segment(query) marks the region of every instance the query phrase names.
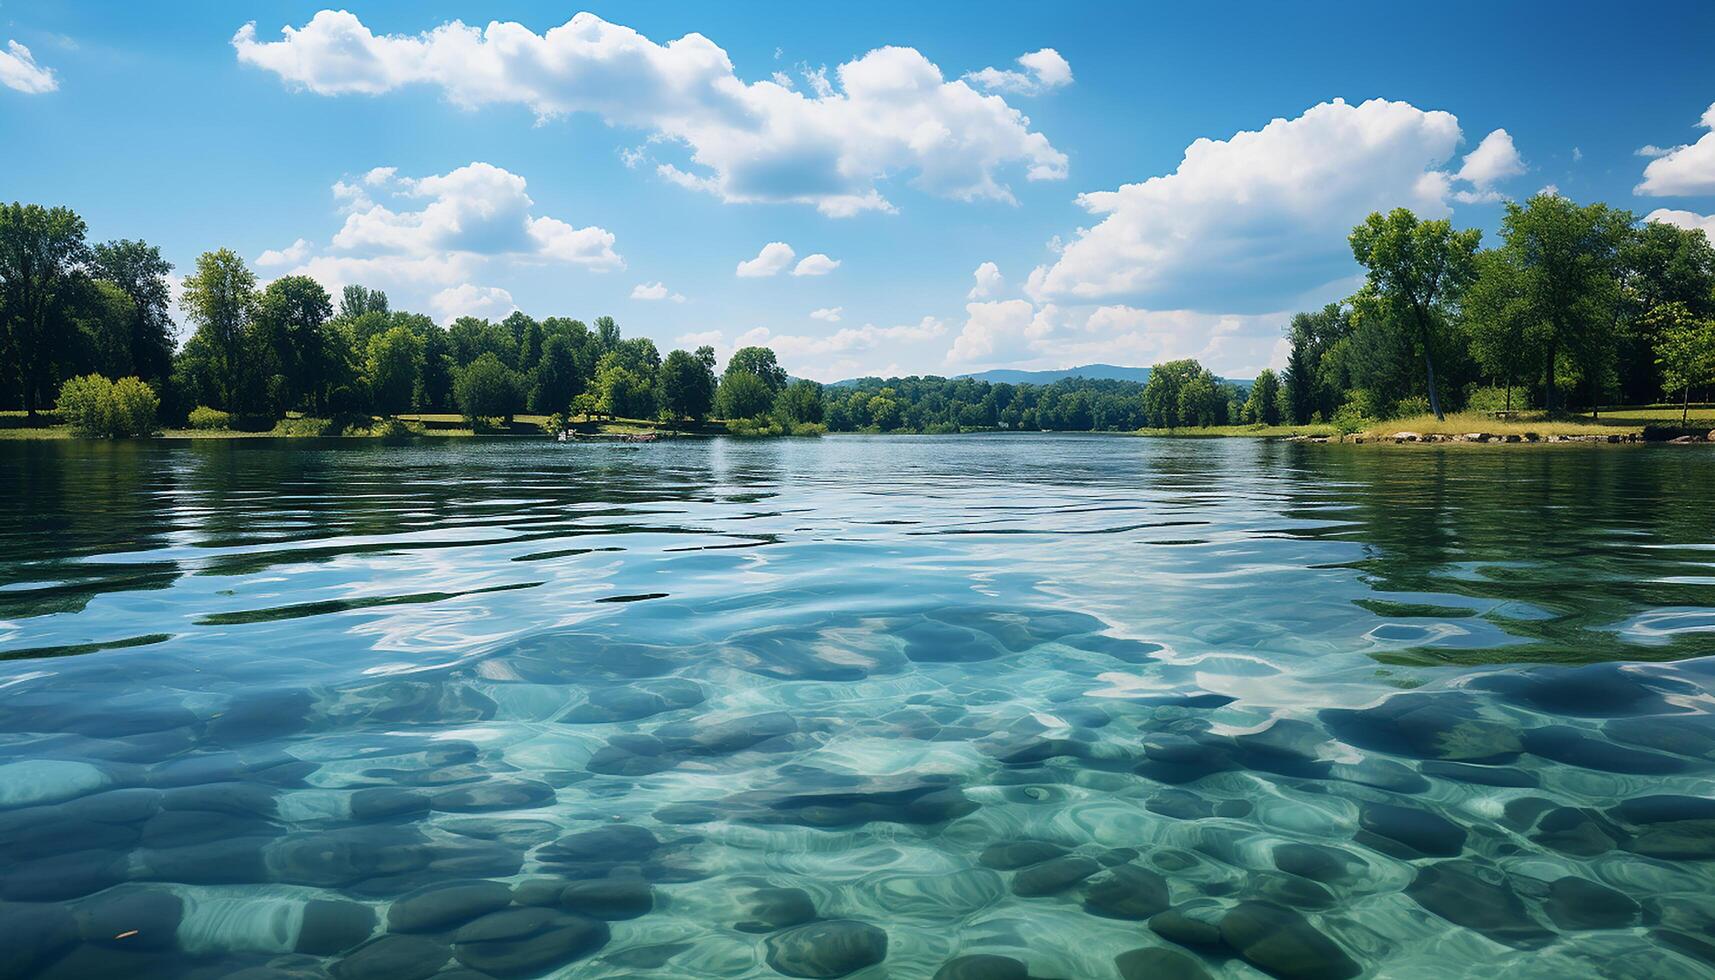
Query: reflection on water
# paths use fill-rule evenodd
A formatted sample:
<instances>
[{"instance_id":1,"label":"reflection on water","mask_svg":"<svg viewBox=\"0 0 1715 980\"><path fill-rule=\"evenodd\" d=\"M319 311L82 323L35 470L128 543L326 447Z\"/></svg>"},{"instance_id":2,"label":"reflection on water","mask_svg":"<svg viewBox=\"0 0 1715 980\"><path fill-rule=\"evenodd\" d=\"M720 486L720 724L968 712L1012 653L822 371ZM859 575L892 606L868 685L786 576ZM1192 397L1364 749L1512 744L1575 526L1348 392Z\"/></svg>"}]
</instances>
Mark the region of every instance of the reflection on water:
<instances>
[{"instance_id":1,"label":"reflection on water","mask_svg":"<svg viewBox=\"0 0 1715 980\"><path fill-rule=\"evenodd\" d=\"M1715 701L1715 517L1707 496L1715 455L1687 448L1379 449L1249 442L1017 436L595 446L489 442L400 448L229 443L0 443L0 977L974 977L1715 976Z\"/></svg>"}]
</instances>

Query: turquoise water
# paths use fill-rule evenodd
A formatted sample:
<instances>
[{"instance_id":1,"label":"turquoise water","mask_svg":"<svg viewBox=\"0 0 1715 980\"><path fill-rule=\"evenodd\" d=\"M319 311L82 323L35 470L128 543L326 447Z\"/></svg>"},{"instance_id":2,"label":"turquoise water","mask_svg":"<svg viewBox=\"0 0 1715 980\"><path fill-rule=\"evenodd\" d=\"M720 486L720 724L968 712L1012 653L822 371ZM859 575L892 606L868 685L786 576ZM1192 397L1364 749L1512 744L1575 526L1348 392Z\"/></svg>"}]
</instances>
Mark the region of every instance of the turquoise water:
<instances>
[{"instance_id":1,"label":"turquoise water","mask_svg":"<svg viewBox=\"0 0 1715 980\"><path fill-rule=\"evenodd\" d=\"M116 977L1247 977L1715 977L1715 660L1715 471L1715 455L1694 447L1383 448L1064 436L680 442L638 447L483 441L393 448L251 441L166 444L0 443L0 977Z\"/></svg>"}]
</instances>

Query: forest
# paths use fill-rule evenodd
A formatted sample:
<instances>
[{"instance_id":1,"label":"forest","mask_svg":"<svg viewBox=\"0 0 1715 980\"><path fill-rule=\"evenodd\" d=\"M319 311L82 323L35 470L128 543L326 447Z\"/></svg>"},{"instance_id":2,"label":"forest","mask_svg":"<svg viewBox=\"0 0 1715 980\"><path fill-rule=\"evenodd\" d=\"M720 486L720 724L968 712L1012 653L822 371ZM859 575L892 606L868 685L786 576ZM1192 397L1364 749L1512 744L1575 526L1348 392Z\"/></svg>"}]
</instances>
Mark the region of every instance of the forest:
<instances>
[{"instance_id":1,"label":"forest","mask_svg":"<svg viewBox=\"0 0 1715 980\"><path fill-rule=\"evenodd\" d=\"M313 278L290 274L265 283L229 248L204 252L184 277L175 311L168 264L157 247L133 239L90 243L84 220L68 208L16 203L0 207L0 407L34 417L50 408L84 435L142 435L164 424L207 429L341 431L410 413L458 413L475 429L500 428L523 412L552 419L725 420L730 432L757 435L835 432L1120 431L1331 422L1351 430L1376 420L1458 410L1559 413L1676 400L1685 405L1715 382L1715 252L1703 231L1638 220L1628 211L1543 194L1506 206L1497 245L1481 248L1481 232L1400 210L1370 215L1348 239L1365 281L1355 294L1283 324L1291 348L1284 368L1235 384L1190 359L1155 365L1147 383L1072 378L1041 386L938 377L868 378L826 386L791 376L766 347L740 348L719 373L713 348L661 352L648 337L624 337L614 318L533 317L519 310L497 322L466 315L443 325L420 313L392 309L385 292L349 284L335 298ZM177 344L175 312L191 331Z\"/></svg>"}]
</instances>

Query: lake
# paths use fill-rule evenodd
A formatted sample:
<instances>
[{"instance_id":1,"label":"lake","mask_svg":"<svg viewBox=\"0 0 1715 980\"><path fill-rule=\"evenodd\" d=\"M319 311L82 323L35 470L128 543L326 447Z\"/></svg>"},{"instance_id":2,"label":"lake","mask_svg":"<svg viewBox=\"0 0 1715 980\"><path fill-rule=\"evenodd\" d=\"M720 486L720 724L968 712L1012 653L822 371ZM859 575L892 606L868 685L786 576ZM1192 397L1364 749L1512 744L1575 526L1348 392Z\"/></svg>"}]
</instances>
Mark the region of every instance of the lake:
<instances>
[{"instance_id":1,"label":"lake","mask_svg":"<svg viewBox=\"0 0 1715 980\"><path fill-rule=\"evenodd\" d=\"M1021 435L599 445L463 440L409 447L255 440L164 443L0 442L0 942L0 976L159 977L982 977L1426 977L1715 976L1715 665L1715 453L1694 447L1342 447L1255 441Z\"/></svg>"}]
</instances>

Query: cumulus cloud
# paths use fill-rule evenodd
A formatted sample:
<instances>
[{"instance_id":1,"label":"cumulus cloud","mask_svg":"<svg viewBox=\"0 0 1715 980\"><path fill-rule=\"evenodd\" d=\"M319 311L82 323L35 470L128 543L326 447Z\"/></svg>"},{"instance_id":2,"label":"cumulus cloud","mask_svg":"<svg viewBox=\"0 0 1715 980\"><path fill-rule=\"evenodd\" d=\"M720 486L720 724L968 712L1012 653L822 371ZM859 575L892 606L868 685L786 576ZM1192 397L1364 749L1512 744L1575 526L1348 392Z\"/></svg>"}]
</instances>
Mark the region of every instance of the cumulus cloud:
<instances>
[{"instance_id":1,"label":"cumulus cloud","mask_svg":"<svg viewBox=\"0 0 1715 980\"><path fill-rule=\"evenodd\" d=\"M1015 299L999 301L973 302L966 304L967 321L954 341L946 359L949 364L965 364L1010 362L1031 352L1031 343L1053 333L1053 320L1057 310L1052 303L1039 310L1028 300Z\"/></svg>"},{"instance_id":2,"label":"cumulus cloud","mask_svg":"<svg viewBox=\"0 0 1715 980\"><path fill-rule=\"evenodd\" d=\"M1715 240L1715 215L1702 215L1686 210L1658 209L1645 216L1646 221L1666 223L1687 229L1701 229L1713 240Z\"/></svg>"},{"instance_id":3,"label":"cumulus cloud","mask_svg":"<svg viewBox=\"0 0 1715 980\"><path fill-rule=\"evenodd\" d=\"M670 300L676 303L684 303L685 297L681 294L672 292L661 282L639 284L633 288L630 297L635 300L652 301Z\"/></svg>"},{"instance_id":4,"label":"cumulus cloud","mask_svg":"<svg viewBox=\"0 0 1715 980\"><path fill-rule=\"evenodd\" d=\"M510 293L501 287L480 286L467 283L441 290L431 298L430 305L443 323L464 316L470 316L489 319L502 319L518 308Z\"/></svg>"},{"instance_id":5,"label":"cumulus cloud","mask_svg":"<svg viewBox=\"0 0 1715 980\"><path fill-rule=\"evenodd\" d=\"M1463 158L1462 166L1454 178L1470 183L1473 189L1454 192L1454 199L1463 203L1482 203L1500 200L1502 196L1494 187L1496 183L1526 173L1526 167L1506 129L1496 129L1486 136L1477 147Z\"/></svg>"},{"instance_id":6,"label":"cumulus cloud","mask_svg":"<svg viewBox=\"0 0 1715 980\"><path fill-rule=\"evenodd\" d=\"M915 323L887 326L871 324L840 329L824 336L775 333L762 326L744 332L729 340L721 330L682 335L674 342L680 346L710 345L723 357L734 349L751 345L771 346L794 375L829 381L870 374L897 374L899 365L892 358L902 345L921 345L944 336L947 331L945 321L927 315Z\"/></svg>"},{"instance_id":7,"label":"cumulus cloud","mask_svg":"<svg viewBox=\"0 0 1715 980\"><path fill-rule=\"evenodd\" d=\"M1634 189L1635 194L1651 196L1674 196L1715 194L1715 102L1702 115L1698 125L1709 130L1696 143L1678 146L1665 151L1648 145L1637 152L1643 156L1648 149L1658 155L1646 166L1642 180Z\"/></svg>"},{"instance_id":8,"label":"cumulus cloud","mask_svg":"<svg viewBox=\"0 0 1715 980\"><path fill-rule=\"evenodd\" d=\"M1035 95L1048 90L1071 84L1073 77L1070 64L1055 49L1045 48L1021 56L1015 60L1022 70L1009 70L990 67L967 74L966 78L982 89L1028 95Z\"/></svg>"},{"instance_id":9,"label":"cumulus cloud","mask_svg":"<svg viewBox=\"0 0 1715 980\"><path fill-rule=\"evenodd\" d=\"M839 322L843 311L843 307L833 307L831 308L822 308L814 310L809 314L809 318L828 322Z\"/></svg>"},{"instance_id":10,"label":"cumulus cloud","mask_svg":"<svg viewBox=\"0 0 1715 980\"><path fill-rule=\"evenodd\" d=\"M255 264L260 267L268 267L299 264L307 258L313 249L311 243L303 238L298 238L289 246L284 249L267 249L255 259Z\"/></svg>"},{"instance_id":11,"label":"cumulus cloud","mask_svg":"<svg viewBox=\"0 0 1715 980\"><path fill-rule=\"evenodd\" d=\"M579 112L680 145L689 157L684 164L661 163L656 173L678 184L732 201L809 203L832 217L893 208L881 185L895 174L913 173L913 183L925 192L965 200L1014 200L1000 172L1022 168L1028 180L1064 178L1068 159L999 95L985 94L963 79L947 80L936 65L913 48L880 47L839 66L833 73L805 70L806 94L772 79L747 82L737 77L726 51L695 32L662 45L629 28L584 12L541 35L510 21L477 28L454 20L417 35L377 35L349 11L321 10L300 28L284 27L280 40L261 41L252 22L231 38L239 61L272 72L289 84L322 95L380 94L415 85L435 86L459 107L522 104L544 120ZM1059 78L1059 69L1039 53L1025 66L1033 79Z\"/></svg>"},{"instance_id":12,"label":"cumulus cloud","mask_svg":"<svg viewBox=\"0 0 1715 980\"><path fill-rule=\"evenodd\" d=\"M1353 266L1347 240L1351 227L1372 211L1406 206L1427 217L1446 216L1454 182L1465 179L1442 169L1460 144L1461 130L1453 114L1377 99L1354 106L1338 99L1312 107L1294 119L1276 118L1258 131L1242 131L1224 140L1200 139L1189 145L1176 171L1108 191L1084 193L1077 203L1102 220L1066 241L1056 261L1031 273L1026 292L1040 302L1122 302L1148 309L1255 312L1285 308L1291 298L1350 274ZM1473 154L1472 175L1493 179L1508 168L1501 149L1511 141L1493 134Z\"/></svg>"},{"instance_id":13,"label":"cumulus cloud","mask_svg":"<svg viewBox=\"0 0 1715 980\"><path fill-rule=\"evenodd\" d=\"M42 94L58 90L58 81L54 71L38 64L28 47L14 40L8 40L6 50L0 52L0 84L26 94Z\"/></svg>"},{"instance_id":14,"label":"cumulus cloud","mask_svg":"<svg viewBox=\"0 0 1715 980\"><path fill-rule=\"evenodd\" d=\"M1282 330L1289 314L1278 312L1250 315L1205 313L1186 310L1157 311L1115 304L1069 311L1054 304L1038 306L1022 299L967 304L967 319L944 360L951 370L968 370L1001 366L1054 369L1089 363L1145 365L1189 357L1230 376L1250 377L1265 367L1283 366L1287 348L1282 345Z\"/></svg>"},{"instance_id":15,"label":"cumulus cloud","mask_svg":"<svg viewBox=\"0 0 1715 980\"><path fill-rule=\"evenodd\" d=\"M966 298L970 300L984 299L996 294L1003 285L1003 278L995 262L985 261L973 272L974 284Z\"/></svg>"},{"instance_id":16,"label":"cumulus cloud","mask_svg":"<svg viewBox=\"0 0 1715 980\"><path fill-rule=\"evenodd\" d=\"M805 257L797 263L792 272L792 276L819 276L828 274L838 268L841 262L821 253L815 253Z\"/></svg>"},{"instance_id":17,"label":"cumulus cloud","mask_svg":"<svg viewBox=\"0 0 1715 980\"><path fill-rule=\"evenodd\" d=\"M736 275L743 278L766 277L776 275L790 264L795 256L794 250L785 242L771 242L763 246L755 258L739 262L736 268Z\"/></svg>"},{"instance_id":18,"label":"cumulus cloud","mask_svg":"<svg viewBox=\"0 0 1715 980\"><path fill-rule=\"evenodd\" d=\"M1647 144L1634 151L1634 155L1646 158L1656 158L1664 156L1673 151L1673 148L1664 148L1651 144Z\"/></svg>"},{"instance_id":19,"label":"cumulus cloud","mask_svg":"<svg viewBox=\"0 0 1715 980\"><path fill-rule=\"evenodd\" d=\"M496 263L565 264L600 272L624 267L612 233L596 226L578 227L554 217L536 215L524 178L480 161L443 174L419 178L401 177L394 168L375 168L357 179L337 181L333 191L345 219L324 250L306 259L313 247L302 238L287 249L264 253L257 264L295 265L291 272L313 276L333 291L355 282L387 290L402 302L427 298L432 307L455 316L472 311L454 309L450 304L467 299L484 309L510 308L511 298L504 290L471 281Z\"/></svg>"}]
</instances>

